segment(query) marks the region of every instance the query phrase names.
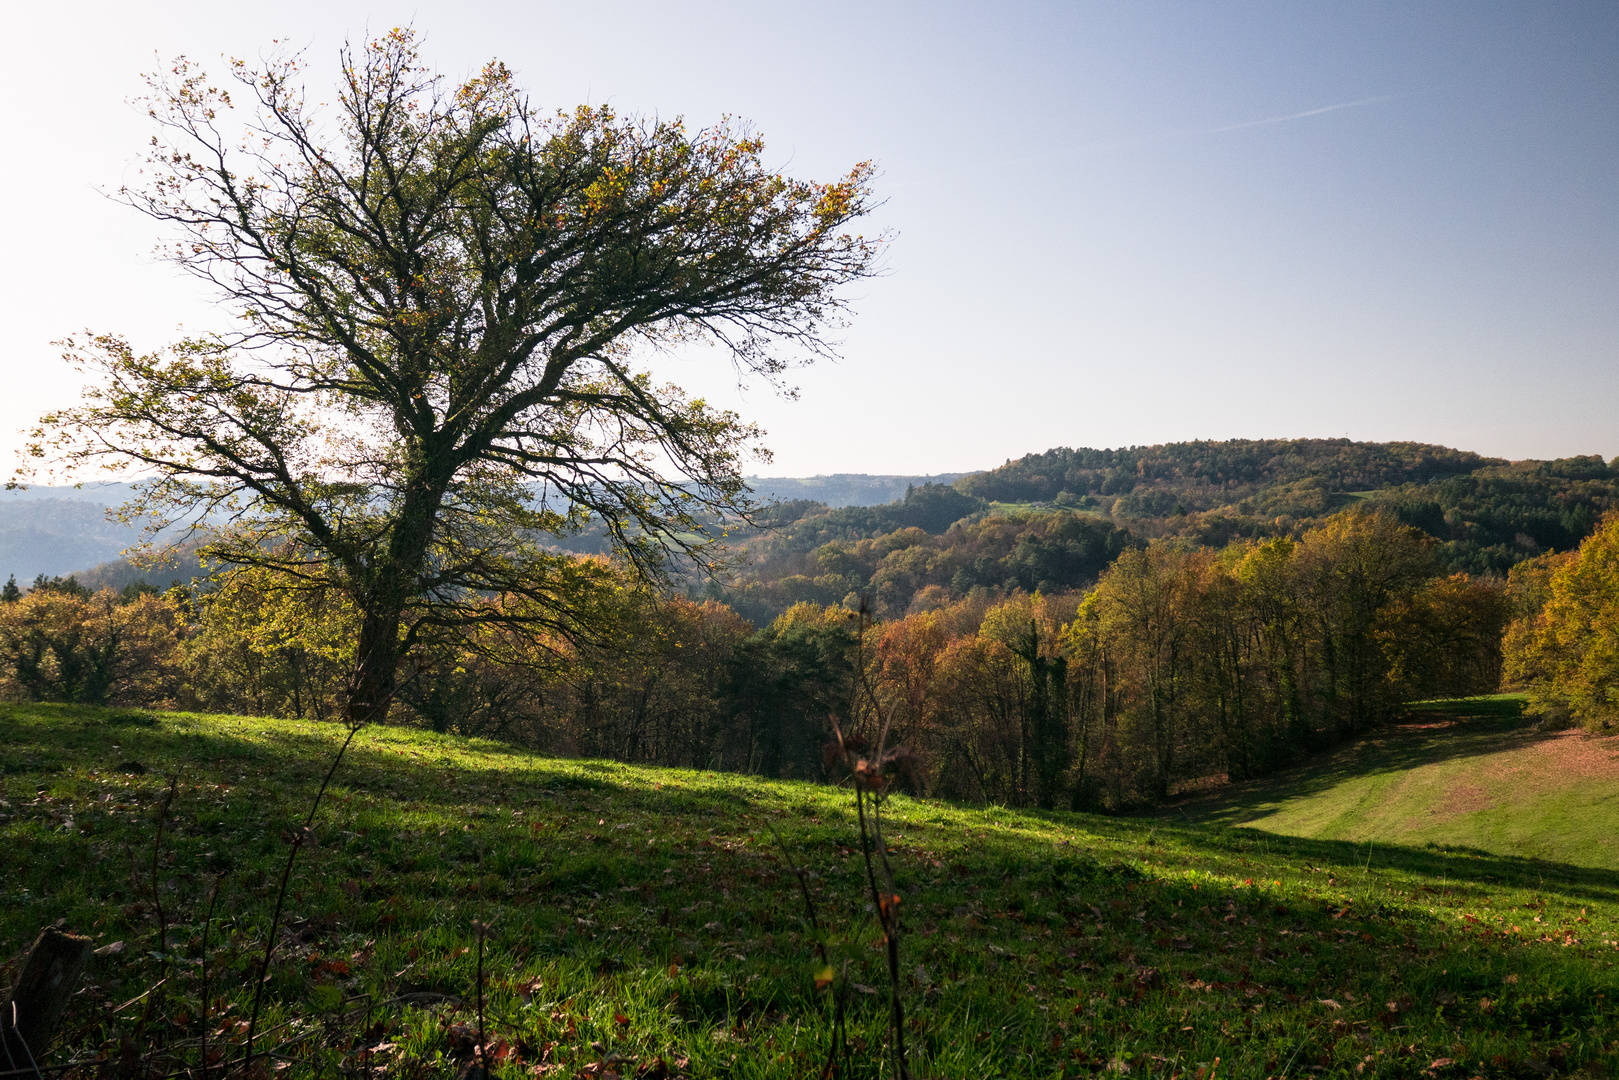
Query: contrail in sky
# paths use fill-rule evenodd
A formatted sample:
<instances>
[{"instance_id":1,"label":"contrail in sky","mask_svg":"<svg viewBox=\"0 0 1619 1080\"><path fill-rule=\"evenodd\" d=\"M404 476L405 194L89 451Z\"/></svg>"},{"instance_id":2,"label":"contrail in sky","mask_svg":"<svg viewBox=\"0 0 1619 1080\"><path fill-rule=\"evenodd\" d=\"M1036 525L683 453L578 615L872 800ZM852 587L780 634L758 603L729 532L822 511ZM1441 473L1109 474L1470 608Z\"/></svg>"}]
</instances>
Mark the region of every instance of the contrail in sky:
<instances>
[{"instance_id":1,"label":"contrail in sky","mask_svg":"<svg viewBox=\"0 0 1619 1080\"><path fill-rule=\"evenodd\" d=\"M927 185L966 175L1000 170L1009 165L1019 165L1055 159L1088 152L1123 149L1181 138L1219 134L1304 119L1328 113L1391 101L1401 95L1392 94L1374 96L1293 113L1209 128L1189 128L1073 146L999 161L995 165L912 181L887 185L889 190Z\"/></svg>"},{"instance_id":2,"label":"contrail in sky","mask_svg":"<svg viewBox=\"0 0 1619 1080\"><path fill-rule=\"evenodd\" d=\"M1380 95L1343 103L1336 104L1292 114L1249 121L1191 132L1197 134L1215 134L1280 123L1311 117L1335 111L1394 100L1395 95Z\"/></svg>"}]
</instances>

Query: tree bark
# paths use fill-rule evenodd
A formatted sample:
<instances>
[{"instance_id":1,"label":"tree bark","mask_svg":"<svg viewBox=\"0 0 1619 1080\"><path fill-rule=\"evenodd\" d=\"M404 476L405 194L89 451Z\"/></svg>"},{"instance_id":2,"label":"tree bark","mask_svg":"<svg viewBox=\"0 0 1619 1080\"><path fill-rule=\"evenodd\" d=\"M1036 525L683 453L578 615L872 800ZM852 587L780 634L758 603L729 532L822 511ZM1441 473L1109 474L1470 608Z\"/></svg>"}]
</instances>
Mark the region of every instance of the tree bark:
<instances>
[{"instance_id":1,"label":"tree bark","mask_svg":"<svg viewBox=\"0 0 1619 1080\"><path fill-rule=\"evenodd\" d=\"M29 1069L31 1061L37 1064L43 1061L69 999L75 991L93 947L91 939L47 927L37 938L0 1017L4 1046L13 1069Z\"/></svg>"},{"instance_id":2,"label":"tree bark","mask_svg":"<svg viewBox=\"0 0 1619 1080\"><path fill-rule=\"evenodd\" d=\"M405 482L406 496L382 563L371 568L359 605L364 612L347 703L347 720L353 728L385 721L397 690L398 668L401 658L401 630L408 600L419 593L419 578L427 562L436 516L454 470L442 464L428 471L419 463L409 466L414 474Z\"/></svg>"},{"instance_id":3,"label":"tree bark","mask_svg":"<svg viewBox=\"0 0 1619 1080\"><path fill-rule=\"evenodd\" d=\"M347 701L347 719L352 727L385 722L395 692L399 657L399 641L400 613L397 609L392 611L371 611L366 614L361 625L354 670Z\"/></svg>"}]
</instances>

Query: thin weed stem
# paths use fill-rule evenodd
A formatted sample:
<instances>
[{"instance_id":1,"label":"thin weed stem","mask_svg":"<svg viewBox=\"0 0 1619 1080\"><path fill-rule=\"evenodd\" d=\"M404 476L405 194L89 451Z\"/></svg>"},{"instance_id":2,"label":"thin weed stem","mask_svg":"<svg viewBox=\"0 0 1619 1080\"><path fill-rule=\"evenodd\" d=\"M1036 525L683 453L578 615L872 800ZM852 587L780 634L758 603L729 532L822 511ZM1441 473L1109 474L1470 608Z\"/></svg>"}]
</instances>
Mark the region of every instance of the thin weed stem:
<instances>
[{"instance_id":1,"label":"thin weed stem","mask_svg":"<svg viewBox=\"0 0 1619 1080\"><path fill-rule=\"evenodd\" d=\"M305 841L311 837L311 825L331 780L360 727L351 726L330 767L313 802L302 828L291 837L291 846L281 878L254 994L253 1003L249 1018L243 1069L244 1074L250 1072L254 1053L254 1039L262 1005L264 986L268 978L270 965L277 942L277 935L293 868L298 854Z\"/></svg>"},{"instance_id":2,"label":"thin weed stem","mask_svg":"<svg viewBox=\"0 0 1619 1080\"><path fill-rule=\"evenodd\" d=\"M843 966L841 987L832 965L825 938L819 922L817 909L807 883L807 874L793 857L785 842L772 823L766 820L765 825L769 829L799 885L817 954L822 966L816 977L817 989L824 978L832 994L833 1002L833 1022L828 1057L820 1073L823 1080L836 1074L840 1049L847 1065L848 1045L845 1023L844 1004L848 988L847 962Z\"/></svg>"},{"instance_id":3,"label":"thin weed stem","mask_svg":"<svg viewBox=\"0 0 1619 1080\"><path fill-rule=\"evenodd\" d=\"M167 915L162 902L158 879L162 840L167 818L176 795L179 773L170 776L169 785L157 811L155 832L150 869L149 884L158 925L159 954L166 961L168 973L148 993L134 1037L137 1043L143 1039L154 1011L161 1008L162 994L156 992L174 976L174 960L168 955L167 936Z\"/></svg>"},{"instance_id":4,"label":"thin weed stem","mask_svg":"<svg viewBox=\"0 0 1619 1080\"><path fill-rule=\"evenodd\" d=\"M478 1025L477 1062L484 1076L488 1077L488 1065L484 1000L484 964L485 942L488 926L480 921L475 921L473 926L477 941L476 1005Z\"/></svg>"},{"instance_id":5,"label":"thin weed stem","mask_svg":"<svg viewBox=\"0 0 1619 1080\"><path fill-rule=\"evenodd\" d=\"M208 1045L210 994L210 977L208 943L217 900L225 876L223 872L216 876L210 895L207 915L203 924L200 961L201 1001L200 1071L202 1080L208 1080Z\"/></svg>"},{"instance_id":6,"label":"thin weed stem","mask_svg":"<svg viewBox=\"0 0 1619 1080\"><path fill-rule=\"evenodd\" d=\"M172 776L167 790L158 810L150 870L150 888L158 921L159 941L159 952L168 956L166 913L162 903L158 880L162 840L167 818L176 794L179 776L177 772Z\"/></svg>"},{"instance_id":7,"label":"thin weed stem","mask_svg":"<svg viewBox=\"0 0 1619 1080\"><path fill-rule=\"evenodd\" d=\"M910 1080L904 1037L904 1008L901 993L900 956L901 929L898 910L900 902L882 832L881 807L889 780L882 772L891 759L886 747L897 705L884 708L870 681L865 654L865 640L871 624L869 599L861 599L855 669L856 684L853 705L858 709L861 696L879 723L874 755L870 760L856 759L834 715L831 720L836 740L853 777L863 860L870 894L884 935L889 980L890 1040L898 1080ZM871 802L869 821L865 801L869 791ZM880 885L877 872L880 867L882 878Z\"/></svg>"}]
</instances>

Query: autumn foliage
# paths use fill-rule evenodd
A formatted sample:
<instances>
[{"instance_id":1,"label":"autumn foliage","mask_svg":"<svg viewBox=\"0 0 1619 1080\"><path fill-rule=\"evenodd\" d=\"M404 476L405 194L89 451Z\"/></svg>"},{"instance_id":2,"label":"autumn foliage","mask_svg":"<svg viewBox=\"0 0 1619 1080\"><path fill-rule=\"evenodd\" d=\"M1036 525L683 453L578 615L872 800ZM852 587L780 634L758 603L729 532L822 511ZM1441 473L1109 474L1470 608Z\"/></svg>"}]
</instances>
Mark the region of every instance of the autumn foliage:
<instances>
[{"instance_id":1,"label":"autumn foliage","mask_svg":"<svg viewBox=\"0 0 1619 1080\"><path fill-rule=\"evenodd\" d=\"M1505 639L1506 673L1509 681L1530 691L1531 710L1552 726L1576 723L1598 730L1610 729L1619 718L1619 513L1608 513L1597 530L1574 552L1543 557L1514 567L1509 584L1522 612L1509 628Z\"/></svg>"},{"instance_id":2,"label":"autumn foliage","mask_svg":"<svg viewBox=\"0 0 1619 1080\"><path fill-rule=\"evenodd\" d=\"M902 782L949 798L1036 806L1112 808L1154 802L1200 786L1265 774L1333 741L1367 732L1415 698L1494 691L1501 679L1501 638L1530 569L1505 584L1442 571L1431 538L1388 515L1345 513L1295 537L1239 542L1217 550L1162 543L1124 548L1088 590L934 586L888 617L864 623L844 604L801 601L757 629L725 603L659 592L597 558L593 573L617 584L590 592L589 635L530 631L496 618L423 639L402 664L390 719L442 731L496 737L552 753L820 780L837 779L844 766L825 757L830 716L842 717L848 737L876 744L879 715L889 727L888 744L915 754ZM0 609L0 647L14 696L135 703L314 718L341 716L358 616L339 590L257 569L226 575L221 586L122 603L113 593L68 597L37 591ZM1543 607L1509 636L1513 676L1581 718L1605 715L1601 639L1603 567L1618 534L1611 522L1574 558L1543 572ZM920 531L888 551L948 556ZM852 560L866 557L863 542L835 549ZM523 599L491 595L479 604L517 604ZM898 572L884 555L873 568ZM876 703L856 700L863 684Z\"/></svg>"}]
</instances>

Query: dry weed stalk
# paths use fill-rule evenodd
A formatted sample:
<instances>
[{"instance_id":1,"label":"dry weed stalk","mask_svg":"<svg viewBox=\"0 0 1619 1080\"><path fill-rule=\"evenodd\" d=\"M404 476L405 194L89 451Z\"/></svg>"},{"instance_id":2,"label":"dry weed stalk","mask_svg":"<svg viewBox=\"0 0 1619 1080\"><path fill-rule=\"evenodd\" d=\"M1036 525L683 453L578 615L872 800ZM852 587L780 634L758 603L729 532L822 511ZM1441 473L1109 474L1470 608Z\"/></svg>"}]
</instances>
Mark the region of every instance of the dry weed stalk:
<instances>
[{"instance_id":1,"label":"dry weed stalk","mask_svg":"<svg viewBox=\"0 0 1619 1080\"><path fill-rule=\"evenodd\" d=\"M305 843L313 841L312 824L330 782L354 737L361 730L360 726L350 726L347 736L336 754L314 799L303 826L289 836L290 850L281 878L271 923L266 938L266 943L254 992L253 1003L248 1022L244 1059L242 1067L244 1073L250 1073L254 1052L254 1041L262 1004L264 987L268 979L270 965L277 942L277 935L294 866L299 852Z\"/></svg>"},{"instance_id":2,"label":"dry weed stalk","mask_svg":"<svg viewBox=\"0 0 1619 1080\"><path fill-rule=\"evenodd\" d=\"M911 1080L904 1041L904 1007L901 992L900 956L901 924L899 913L901 898L896 887L883 833L882 808L897 773L915 774L919 760L910 748L887 746L897 705L883 706L874 689L866 666L865 643L871 620L869 597L862 597L858 613L855 684L850 707L857 712L865 707L876 720L877 738L869 757L859 755L868 745L858 734L846 737L835 713L829 717L838 753L852 780L868 888L884 936L889 980L890 1040L898 1080Z\"/></svg>"},{"instance_id":3,"label":"dry weed stalk","mask_svg":"<svg viewBox=\"0 0 1619 1080\"><path fill-rule=\"evenodd\" d=\"M302 827L289 836L290 848L277 893L276 902L254 993L253 1003L248 1022L243 1072L249 1073L254 1053L254 1039L262 1005L263 990L269 974L269 968L277 942L277 934L294 866L299 852L305 843L314 841L312 825L330 783L354 738L364 727L364 723L349 723L347 736L339 748L316 794ZM385 715L392 702L418 675L419 670L390 690L380 703L378 715ZM359 676L365 665L356 662L351 678L351 685Z\"/></svg>"},{"instance_id":4,"label":"dry weed stalk","mask_svg":"<svg viewBox=\"0 0 1619 1080\"><path fill-rule=\"evenodd\" d=\"M841 1061L847 1074L849 1045L846 1031L845 1008L849 987L847 959L841 966L841 971L834 967L818 916L818 911L808 884L808 874L792 855L785 842L769 821L765 824L770 830L784 859L798 882L815 948L820 964L815 977L816 990L828 989L833 998L833 1023L827 1059L820 1073L822 1080L838 1075L838 1066Z\"/></svg>"}]
</instances>

